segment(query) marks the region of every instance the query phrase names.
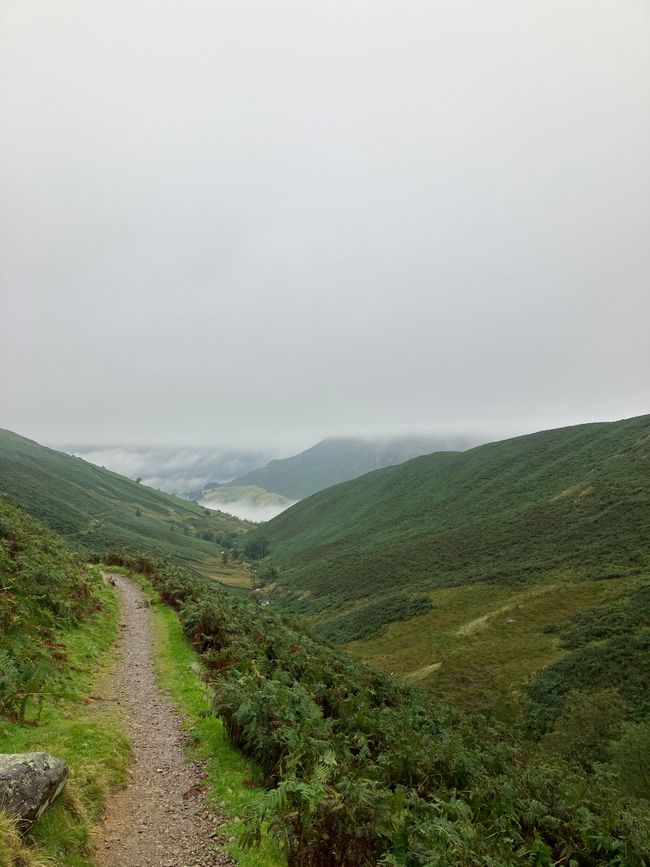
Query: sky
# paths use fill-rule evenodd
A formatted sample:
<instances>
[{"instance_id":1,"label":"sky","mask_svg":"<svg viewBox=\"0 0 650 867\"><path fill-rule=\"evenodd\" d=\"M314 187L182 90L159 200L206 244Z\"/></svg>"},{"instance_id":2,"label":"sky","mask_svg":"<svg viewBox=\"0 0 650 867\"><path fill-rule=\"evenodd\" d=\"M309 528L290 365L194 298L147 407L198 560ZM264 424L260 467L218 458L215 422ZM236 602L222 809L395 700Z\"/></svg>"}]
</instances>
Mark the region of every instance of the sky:
<instances>
[{"instance_id":1,"label":"sky","mask_svg":"<svg viewBox=\"0 0 650 867\"><path fill-rule=\"evenodd\" d=\"M488 438L585 421L621 418L650 412L650 4L642 0L198 0L2 0L0 7L0 425L44 442L277 446L289 451L333 434L459 433Z\"/></svg>"}]
</instances>

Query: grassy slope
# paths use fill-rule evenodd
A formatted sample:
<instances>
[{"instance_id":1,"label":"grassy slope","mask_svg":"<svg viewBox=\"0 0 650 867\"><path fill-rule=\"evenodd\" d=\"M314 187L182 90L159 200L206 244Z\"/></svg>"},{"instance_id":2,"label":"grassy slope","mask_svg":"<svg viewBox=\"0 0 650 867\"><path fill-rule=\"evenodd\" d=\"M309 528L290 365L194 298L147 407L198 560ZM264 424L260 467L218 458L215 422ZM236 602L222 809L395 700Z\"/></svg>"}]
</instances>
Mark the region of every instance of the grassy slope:
<instances>
[{"instance_id":1,"label":"grassy slope","mask_svg":"<svg viewBox=\"0 0 650 867\"><path fill-rule=\"evenodd\" d=\"M622 579L615 581L571 582L545 581L531 587L517 588L473 584L465 587L442 588L431 592L433 607L431 611L404 622L392 623L379 634L369 639L348 643L349 649L380 669L404 676L410 680L434 688L436 695L470 710L493 709L501 718L511 719L525 706L526 696L522 688L531 675L559 659L563 653L557 636L544 631L547 624L566 619L579 612L620 598L634 586L636 579Z\"/></svg>"},{"instance_id":2,"label":"grassy slope","mask_svg":"<svg viewBox=\"0 0 650 867\"><path fill-rule=\"evenodd\" d=\"M262 531L271 541L273 561L282 568L272 596L314 625L325 624L345 610L352 611L350 637L354 637L354 624L364 622L364 606L397 589L429 592L433 610L405 622L393 623L376 637L351 644L350 648L385 670L409 675L466 706L479 707L497 703L507 715L520 700L519 687L529 676L562 655L557 637L543 630L548 623L567 619L577 612L619 597L650 573L650 416L614 423L593 424L545 432L479 447L464 453L437 453L342 484L307 499L265 525Z\"/></svg>"},{"instance_id":3,"label":"grassy slope","mask_svg":"<svg viewBox=\"0 0 650 867\"><path fill-rule=\"evenodd\" d=\"M352 601L405 586L422 589L465 584L487 579L515 585L533 582L550 575L601 578L636 572L650 562L650 415L622 422L587 425L544 432L479 447L464 453L438 453L418 458L399 466L381 470L314 495L266 524L262 532L270 540L274 557L284 568L280 586L338 602Z\"/></svg>"},{"instance_id":4,"label":"grassy slope","mask_svg":"<svg viewBox=\"0 0 650 867\"><path fill-rule=\"evenodd\" d=\"M217 541L200 538L197 534L242 533L251 526L236 518L204 510L195 503L145 487L117 474L68 455L46 448L8 431L0 431L0 495L23 507L33 516L61 535L72 548L84 552L102 552L114 547L136 550L147 550L182 561L197 568L220 547Z\"/></svg>"}]
</instances>

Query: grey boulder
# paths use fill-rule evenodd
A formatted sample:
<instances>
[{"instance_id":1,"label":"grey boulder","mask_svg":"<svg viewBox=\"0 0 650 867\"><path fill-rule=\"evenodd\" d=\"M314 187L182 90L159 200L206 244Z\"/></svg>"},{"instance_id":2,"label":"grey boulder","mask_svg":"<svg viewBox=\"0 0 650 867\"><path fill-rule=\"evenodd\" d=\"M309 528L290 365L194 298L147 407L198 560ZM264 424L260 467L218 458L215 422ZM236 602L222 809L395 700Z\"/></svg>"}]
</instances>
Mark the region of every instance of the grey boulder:
<instances>
[{"instance_id":1,"label":"grey boulder","mask_svg":"<svg viewBox=\"0 0 650 867\"><path fill-rule=\"evenodd\" d=\"M45 753L23 753L19 754L0 754L0 809L25 822L31 822L38 818L50 805L64 788L68 775L68 767L63 761Z\"/></svg>"}]
</instances>

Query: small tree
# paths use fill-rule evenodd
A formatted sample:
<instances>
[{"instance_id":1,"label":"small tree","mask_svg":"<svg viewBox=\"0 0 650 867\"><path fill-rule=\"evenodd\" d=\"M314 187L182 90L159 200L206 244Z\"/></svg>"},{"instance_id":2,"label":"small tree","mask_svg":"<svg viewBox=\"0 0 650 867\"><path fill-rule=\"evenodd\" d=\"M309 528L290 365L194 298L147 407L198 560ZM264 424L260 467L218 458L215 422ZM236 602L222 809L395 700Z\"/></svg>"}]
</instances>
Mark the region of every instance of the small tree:
<instances>
[{"instance_id":1,"label":"small tree","mask_svg":"<svg viewBox=\"0 0 650 867\"><path fill-rule=\"evenodd\" d=\"M259 538L248 541L245 546L245 553L248 558L254 560L259 560L266 556L270 550L270 546L268 540L264 537L259 537Z\"/></svg>"}]
</instances>

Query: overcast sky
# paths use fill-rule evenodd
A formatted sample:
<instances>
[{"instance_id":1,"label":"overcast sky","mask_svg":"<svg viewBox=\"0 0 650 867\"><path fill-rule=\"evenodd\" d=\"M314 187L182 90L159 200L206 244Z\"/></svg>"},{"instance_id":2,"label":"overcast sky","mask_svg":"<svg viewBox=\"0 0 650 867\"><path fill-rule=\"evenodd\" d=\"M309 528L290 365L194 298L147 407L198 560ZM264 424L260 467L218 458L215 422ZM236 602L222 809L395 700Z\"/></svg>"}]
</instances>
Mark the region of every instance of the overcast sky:
<instances>
[{"instance_id":1,"label":"overcast sky","mask_svg":"<svg viewBox=\"0 0 650 867\"><path fill-rule=\"evenodd\" d=\"M619 418L650 411L650 4L645 0L257 0L0 0L0 425L43 441L147 444L286 443L305 445L328 434L422 431L484 432L495 436L581 421Z\"/></svg>"}]
</instances>

